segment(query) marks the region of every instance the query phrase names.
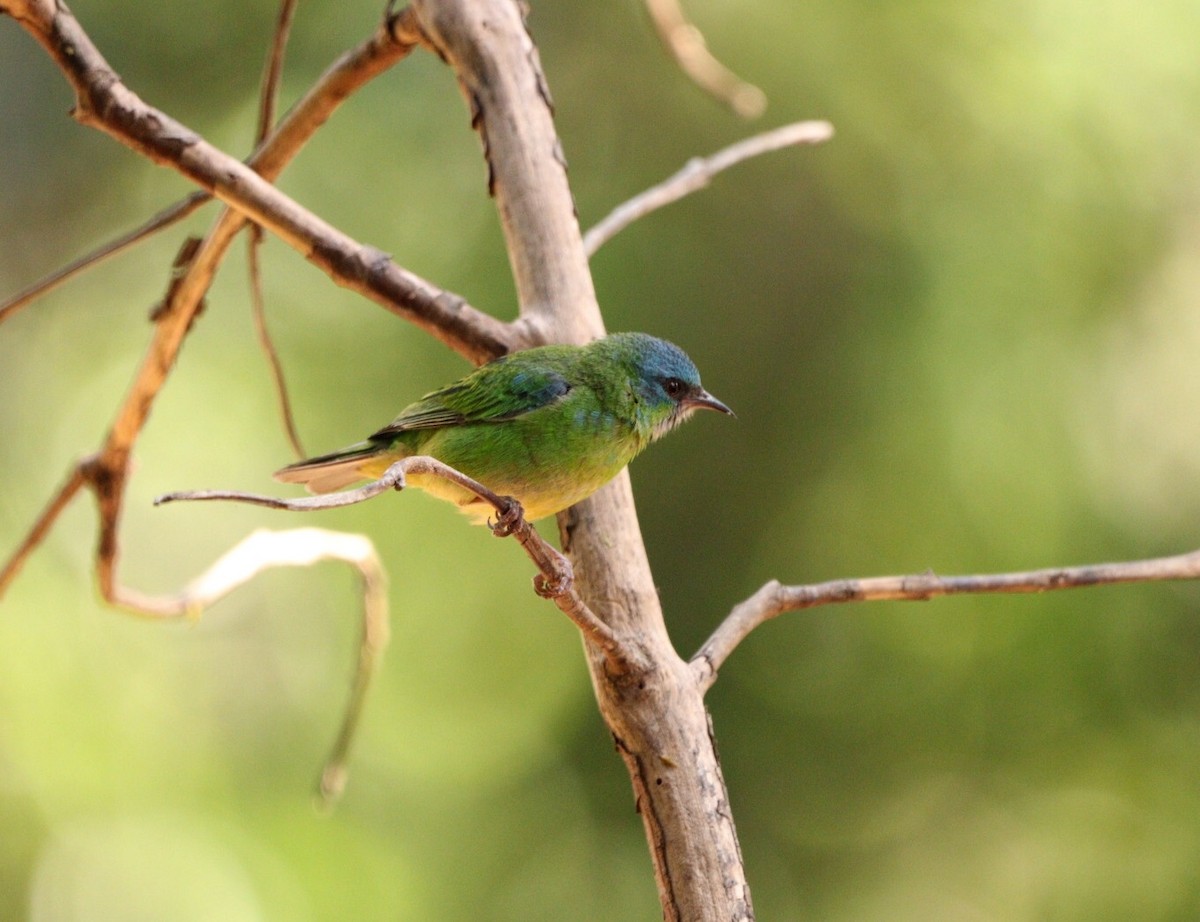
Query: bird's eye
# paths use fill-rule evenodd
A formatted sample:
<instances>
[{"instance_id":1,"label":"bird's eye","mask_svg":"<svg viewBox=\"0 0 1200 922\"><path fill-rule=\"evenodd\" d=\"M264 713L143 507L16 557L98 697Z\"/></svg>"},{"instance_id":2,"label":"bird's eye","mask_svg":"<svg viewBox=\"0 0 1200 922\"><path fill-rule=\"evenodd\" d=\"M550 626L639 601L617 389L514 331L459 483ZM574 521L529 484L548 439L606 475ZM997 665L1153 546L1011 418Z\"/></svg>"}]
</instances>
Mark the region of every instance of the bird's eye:
<instances>
[{"instance_id":1,"label":"bird's eye","mask_svg":"<svg viewBox=\"0 0 1200 922\"><path fill-rule=\"evenodd\" d=\"M671 398L677 398L683 395L686 389L684 383L678 378L671 377L663 380L663 385L666 392Z\"/></svg>"}]
</instances>

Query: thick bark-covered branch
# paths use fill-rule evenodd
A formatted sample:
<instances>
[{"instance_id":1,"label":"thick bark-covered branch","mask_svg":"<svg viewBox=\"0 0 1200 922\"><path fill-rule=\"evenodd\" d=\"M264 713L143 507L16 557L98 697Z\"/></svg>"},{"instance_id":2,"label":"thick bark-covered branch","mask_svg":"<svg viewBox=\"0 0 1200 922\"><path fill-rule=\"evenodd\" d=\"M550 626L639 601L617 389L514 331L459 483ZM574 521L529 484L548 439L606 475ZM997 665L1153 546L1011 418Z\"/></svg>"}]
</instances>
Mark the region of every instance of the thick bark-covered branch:
<instances>
[{"instance_id":1,"label":"thick bark-covered branch","mask_svg":"<svg viewBox=\"0 0 1200 922\"><path fill-rule=\"evenodd\" d=\"M473 308L462 299L396 265L383 251L358 243L276 189L267 178L274 163L269 157L257 166L261 173L212 146L195 132L147 104L122 83L65 5L48 0L0 0L0 9L8 12L37 39L65 73L76 94L75 119L98 129L160 165L172 168L283 240L328 274L335 283L356 291L428 331L477 362L510 350L515 344L510 326ZM392 37L396 22L389 20L388 41L396 41L402 57L418 40L415 35ZM311 131L322 119L303 127Z\"/></svg>"},{"instance_id":2,"label":"thick bark-covered branch","mask_svg":"<svg viewBox=\"0 0 1200 922\"><path fill-rule=\"evenodd\" d=\"M582 597L641 666L615 675L605 652L588 643L588 658L599 707L627 766L653 858L661 903L666 920L740 920L754 917L734 825L699 686L670 643L639 528L628 478L624 473L592 497L559 516L563 545L573 560ZM444 59L454 68L481 137L520 299L522 319L537 334L556 341L580 342L603 335L604 327L594 293L566 175L565 157L555 131L550 98L534 46L516 0L413 0L421 26Z\"/></svg>"}]
</instances>

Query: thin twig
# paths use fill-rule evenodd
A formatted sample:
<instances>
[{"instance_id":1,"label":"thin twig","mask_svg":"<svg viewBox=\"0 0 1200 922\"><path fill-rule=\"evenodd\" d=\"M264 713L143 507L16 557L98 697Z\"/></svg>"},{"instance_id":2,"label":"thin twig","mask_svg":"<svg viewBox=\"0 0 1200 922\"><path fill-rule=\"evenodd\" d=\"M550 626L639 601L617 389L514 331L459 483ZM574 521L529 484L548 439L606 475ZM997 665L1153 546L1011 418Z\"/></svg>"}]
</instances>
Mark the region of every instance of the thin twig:
<instances>
[{"instance_id":1,"label":"thin twig","mask_svg":"<svg viewBox=\"0 0 1200 922\"><path fill-rule=\"evenodd\" d=\"M8 319L19 311L81 273L121 253L164 229L180 222L213 198L206 192L195 192L184 199L166 208L138 227L96 248L39 280L0 303L0 323Z\"/></svg>"},{"instance_id":2,"label":"thin twig","mask_svg":"<svg viewBox=\"0 0 1200 922\"><path fill-rule=\"evenodd\" d=\"M282 74L284 56L296 7L296 0L282 0L270 49L264 69L260 90L259 114L256 135L256 143L261 144L269 134L274 124L277 101Z\"/></svg>"},{"instance_id":3,"label":"thin twig","mask_svg":"<svg viewBox=\"0 0 1200 922\"><path fill-rule=\"evenodd\" d=\"M708 185L717 174L747 159L789 146L821 143L833 136L833 126L827 121L804 121L787 125L749 138L727 147L708 157L691 159L677 172L667 179L615 208L610 214L588 230L583 239L585 250L590 258L606 242L635 221Z\"/></svg>"},{"instance_id":4,"label":"thin twig","mask_svg":"<svg viewBox=\"0 0 1200 922\"><path fill-rule=\"evenodd\" d=\"M719 668L742 640L763 623L785 612L838 603L861 601L922 601L947 595L991 593L1033 593L1119 583L1189 580L1200 578L1200 549L1184 554L1158 558L1006 573L941 577L931 572L912 575L839 580L807 585L785 586L775 581L768 582L753 595L735 607L717 629L691 659L691 665L703 691L715 682Z\"/></svg>"},{"instance_id":5,"label":"thin twig","mask_svg":"<svg viewBox=\"0 0 1200 922\"><path fill-rule=\"evenodd\" d=\"M645 5L661 40L683 70L697 85L728 106L738 115L748 119L760 116L765 109L767 100L763 90L744 81L722 64L708 51L704 37L698 28L686 19L678 0L645 0Z\"/></svg>"},{"instance_id":6,"label":"thin twig","mask_svg":"<svg viewBox=\"0 0 1200 922\"><path fill-rule=\"evenodd\" d=\"M307 456L300 439L290 398L282 363L267 324L265 301L262 284L260 253L263 235L262 229L257 225L252 225L247 236L247 255L252 318L260 347L267 362L270 377L285 435L297 460Z\"/></svg>"},{"instance_id":7,"label":"thin twig","mask_svg":"<svg viewBox=\"0 0 1200 922\"><path fill-rule=\"evenodd\" d=\"M252 313L257 338L266 359L286 437L298 459L306 456L298 434L282 364L268 327L262 280L260 253L263 240L263 230L259 224L251 224L247 238L247 257ZM296 7L296 0L282 0L271 46L264 69L260 92L259 117L256 135L256 146L261 146L268 136L274 124L277 99L282 76L284 55Z\"/></svg>"},{"instance_id":8,"label":"thin twig","mask_svg":"<svg viewBox=\"0 0 1200 922\"><path fill-rule=\"evenodd\" d=\"M540 572L534 581L535 592L551 600L570 618L589 640L605 653L614 669L624 671L630 668L629 653L608 625L595 615L574 590L572 569L569 561L545 541L525 518L519 504L512 498L497 494L477 481L432 457L412 456L393 463L381 477L355 489L320 495L288 499L264 494L236 491L201 490L172 492L156 498L155 505L184 501L234 501L281 510L307 512L336 508L361 503L391 489L402 490L409 475L433 475L451 481L491 505L498 513L492 532L500 537L514 536Z\"/></svg>"},{"instance_id":9,"label":"thin twig","mask_svg":"<svg viewBox=\"0 0 1200 922\"><path fill-rule=\"evenodd\" d=\"M87 482L78 463L72 467L67 477L32 525L25 538L0 569L0 598L2 598L29 556L42 542L58 516Z\"/></svg>"}]
</instances>

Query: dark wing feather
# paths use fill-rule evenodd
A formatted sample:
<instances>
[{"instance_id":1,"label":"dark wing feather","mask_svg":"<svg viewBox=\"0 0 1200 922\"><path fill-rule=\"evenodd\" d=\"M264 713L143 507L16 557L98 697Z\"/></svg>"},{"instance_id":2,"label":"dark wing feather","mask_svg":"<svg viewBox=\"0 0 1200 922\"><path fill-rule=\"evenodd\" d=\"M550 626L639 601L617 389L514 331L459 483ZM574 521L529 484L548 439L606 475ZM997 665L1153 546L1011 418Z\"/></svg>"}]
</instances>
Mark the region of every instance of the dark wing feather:
<instances>
[{"instance_id":1,"label":"dark wing feather","mask_svg":"<svg viewBox=\"0 0 1200 922\"><path fill-rule=\"evenodd\" d=\"M487 423L508 420L553 403L567 394L572 385L560 372L547 367L534 367L514 361L509 357L484 365L460 381L432 393L407 407L389 424L370 437L371 441L384 440L403 432L419 429L439 428L467 423Z\"/></svg>"}]
</instances>

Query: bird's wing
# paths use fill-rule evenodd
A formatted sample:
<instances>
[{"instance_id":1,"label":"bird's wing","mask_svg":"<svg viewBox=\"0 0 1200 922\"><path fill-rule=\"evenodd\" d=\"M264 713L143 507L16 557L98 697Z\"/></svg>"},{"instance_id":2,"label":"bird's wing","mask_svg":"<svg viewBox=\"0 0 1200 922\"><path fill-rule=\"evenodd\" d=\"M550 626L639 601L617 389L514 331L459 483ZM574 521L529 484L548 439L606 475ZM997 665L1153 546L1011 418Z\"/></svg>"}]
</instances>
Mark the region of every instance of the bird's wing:
<instances>
[{"instance_id":1,"label":"bird's wing","mask_svg":"<svg viewBox=\"0 0 1200 922\"><path fill-rule=\"evenodd\" d=\"M468 423L499 422L517 417L560 400L569 392L571 384L560 372L546 367L521 367L501 359L480 368L462 380L430 394L406 408L389 424L370 437L372 441L385 439L406 431L444 427Z\"/></svg>"}]
</instances>

